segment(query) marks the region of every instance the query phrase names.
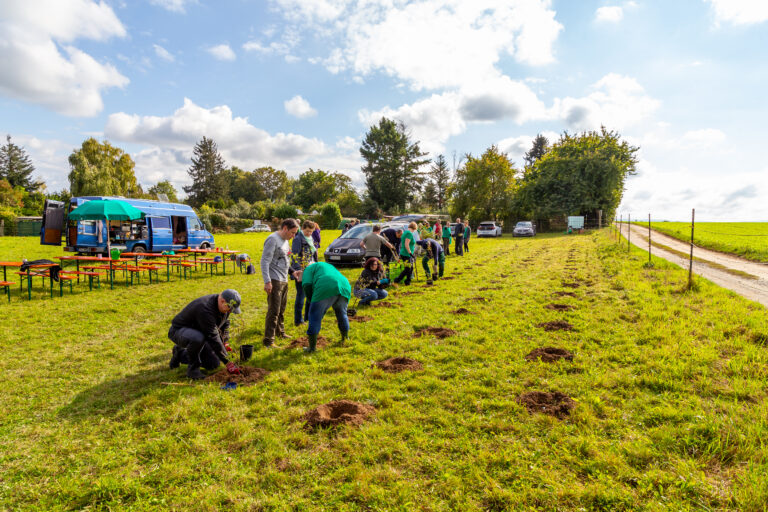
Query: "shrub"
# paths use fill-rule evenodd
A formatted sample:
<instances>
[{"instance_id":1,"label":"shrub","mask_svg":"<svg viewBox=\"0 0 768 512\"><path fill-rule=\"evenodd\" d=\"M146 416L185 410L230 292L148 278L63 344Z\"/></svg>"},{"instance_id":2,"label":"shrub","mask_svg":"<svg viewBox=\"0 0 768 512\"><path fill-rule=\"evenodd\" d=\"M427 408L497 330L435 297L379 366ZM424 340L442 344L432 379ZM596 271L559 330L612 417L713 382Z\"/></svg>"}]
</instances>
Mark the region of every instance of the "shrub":
<instances>
[{"instance_id":1,"label":"shrub","mask_svg":"<svg viewBox=\"0 0 768 512\"><path fill-rule=\"evenodd\" d=\"M291 205L287 203L281 203L276 206L272 211L272 215L280 219L295 218L298 216L298 212L295 206Z\"/></svg>"},{"instance_id":2,"label":"shrub","mask_svg":"<svg viewBox=\"0 0 768 512\"><path fill-rule=\"evenodd\" d=\"M319 223L323 229L336 229L341 221L342 217L338 204L334 202L328 202L321 207L320 212L320 219Z\"/></svg>"}]
</instances>

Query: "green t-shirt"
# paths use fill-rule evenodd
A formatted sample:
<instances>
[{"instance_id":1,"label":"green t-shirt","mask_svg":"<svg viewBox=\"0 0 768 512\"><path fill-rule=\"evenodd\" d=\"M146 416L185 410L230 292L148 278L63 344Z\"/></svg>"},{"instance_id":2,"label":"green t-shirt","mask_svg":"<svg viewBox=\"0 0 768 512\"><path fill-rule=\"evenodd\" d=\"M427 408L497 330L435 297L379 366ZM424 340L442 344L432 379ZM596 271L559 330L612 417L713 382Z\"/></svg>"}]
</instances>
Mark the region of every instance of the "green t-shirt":
<instances>
[{"instance_id":1,"label":"green t-shirt","mask_svg":"<svg viewBox=\"0 0 768 512\"><path fill-rule=\"evenodd\" d=\"M442 229L442 237L445 238L452 238L451 231L450 227L446 225Z\"/></svg>"},{"instance_id":2,"label":"green t-shirt","mask_svg":"<svg viewBox=\"0 0 768 512\"><path fill-rule=\"evenodd\" d=\"M341 274L333 265L323 262L319 262L308 266L304 271L302 278L302 286L307 296L311 297L311 302L318 302L327 298L340 295L348 299L351 297L351 287L348 279Z\"/></svg>"},{"instance_id":3,"label":"green t-shirt","mask_svg":"<svg viewBox=\"0 0 768 512\"><path fill-rule=\"evenodd\" d=\"M411 257L413 252L415 249L415 239L413 233L409 230L404 230L401 238L400 245L400 255L409 258ZM406 246L406 240L411 240L409 245L410 249L410 254Z\"/></svg>"}]
</instances>

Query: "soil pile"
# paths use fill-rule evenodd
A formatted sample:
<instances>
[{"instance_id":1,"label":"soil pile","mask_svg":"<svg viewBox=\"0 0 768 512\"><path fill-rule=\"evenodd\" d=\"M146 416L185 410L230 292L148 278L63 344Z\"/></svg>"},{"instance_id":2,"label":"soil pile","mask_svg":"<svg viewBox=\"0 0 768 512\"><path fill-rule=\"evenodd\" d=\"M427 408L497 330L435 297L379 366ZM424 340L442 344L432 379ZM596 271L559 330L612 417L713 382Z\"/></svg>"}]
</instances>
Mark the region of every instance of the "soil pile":
<instances>
[{"instance_id":1,"label":"soil pile","mask_svg":"<svg viewBox=\"0 0 768 512\"><path fill-rule=\"evenodd\" d=\"M575 307L571 305L563 304L552 303L545 306L543 306L547 309L557 311L569 311L575 309Z\"/></svg>"},{"instance_id":2,"label":"soil pile","mask_svg":"<svg viewBox=\"0 0 768 512\"><path fill-rule=\"evenodd\" d=\"M544 362L553 362L561 360L573 361L574 357L574 354L565 349L553 347L540 347L533 350L524 357L528 361L534 361L538 359Z\"/></svg>"},{"instance_id":3,"label":"soil pile","mask_svg":"<svg viewBox=\"0 0 768 512\"><path fill-rule=\"evenodd\" d=\"M571 297L575 297L577 296L576 293L572 292L560 291L556 291L558 292L554 292L554 295L560 297L566 296Z\"/></svg>"},{"instance_id":4,"label":"soil pile","mask_svg":"<svg viewBox=\"0 0 768 512\"><path fill-rule=\"evenodd\" d=\"M423 370L423 365L418 361L405 357L394 357L381 361L377 362L373 365L385 371L393 373L397 373L408 370L413 371L419 371Z\"/></svg>"},{"instance_id":5,"label":"soil pile","mask_svg":"<svg viewBox=\"0 0 768 512\"><path fill-rule=\"evenodd\" d=\"M476 314L465 308L458 308L458 309L451 311L451 313L456 314L463 314L461 315L468 314Z\"/></svg>"},{"instance_id":6,"label":"soil pile","mask_svg":"<svg viewBox=\"0 0 768 512\"><path fill-rule=\"evenodd\" d=\"M305 414L305 428L312 430L319 428L336 426L342 424L348 424L356 426L362 425L369 416L375 413L375 408L369 405L347 400L337 400L321 405Z\"/></svg>"},{"instance_id":7,"label":"soil pile","mask_svg":"<svg viewBox=\"0 0 768 512\"><path fill-rule=\"evenodd\" d=\"M488 287L483 287L479 288L479 291L498 290L500 290L503 288L499 286L490 286Z\"/></svg>"},{"instance_id":8,"label":"soil pile","mask_svg":"<svg viewBox=\"0 0 768 512\"><path fill-rule=\"evenodd\" d=\"M230 375L225 368L209 376L204 379L205 382L224 383L233 382L240 386L252 385L264 379L271 371L265 369L245 366L240 366L240 375Z\"/></svg>"},{"instance_id":9,"label":"soil pile","mask_svg":"<svg viewBox=\"0 0 768 512\"><path fill-rule=\"evenodd\" d=\"M443 277L439 279L441 281L448 280L452 280L455 278L451 276L446 276L448 277Z\"/></svg>"},{"instance_id":10,"label":"soil pile","mask_svg":"<svg viewBox=\"0 0 768 512\"><path fill-rule=\"evenodd\" d=\"M574 329L572 325L566 321L562 320L553 321L537 324L537 327L543 328L546 331L551 331L562 330L571 331Z\"/></svg>"},{"instance_id":11,"label":"soil pile","mask_svg":"<svg viewBox=\"0 0 768 512\"><path fill-rule=\"evenodd\" d=\"M374 318L367 316L359 316L357 315L353 317L348 317L349 322L356 322L361 323L370 321Z\"/></svg>"},{"instance_id":12,"label":"soil pile","mask_svg":"<svg viewBox=\"0 0 768 512\"><path fill-rule=\"evenodd\" d=\"M430 334L439 339L443 339L457 334L455 330L439 327L427 327L416 330L412 337L417 337L422 336L426 334Z\"/></svg>"},{"instance_id":13,"label":"soil pile","mask_svg":"<svg viewBox=\"0 0 768 512\"><path fill-rule=\"evenodd\" d=\"M576 405L572 399L563 393L557 391L553 392L543 392L536 391L532 392L527 392L520 395L517 400L520 404L525 406L528 412L532 414L538 412L554 416L559 419L564 419Z\"/></svg>"},{"instance_id":14,"label":"soil pile","mask_svg":"<svg viewBox=\"0 0 768 512\"><path fill-rule=\"evenodd\" d=\"M287 348L292 349L305 347L309 347L309 342L307 336L301 336L301 337L293 339L287 347ZM328 346L329 342L324 336L318 336L316 348L322 348Z\"/></svg>"}]
</instances>

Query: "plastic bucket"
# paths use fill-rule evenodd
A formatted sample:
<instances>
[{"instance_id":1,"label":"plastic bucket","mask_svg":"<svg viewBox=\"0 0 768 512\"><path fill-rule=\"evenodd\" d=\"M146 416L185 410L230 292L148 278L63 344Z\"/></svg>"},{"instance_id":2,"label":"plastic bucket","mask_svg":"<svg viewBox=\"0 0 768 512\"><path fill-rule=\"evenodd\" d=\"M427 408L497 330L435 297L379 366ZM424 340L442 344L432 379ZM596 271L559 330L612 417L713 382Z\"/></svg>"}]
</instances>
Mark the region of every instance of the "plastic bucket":
<instances>
[{"instance_id":1,"label":"plastic bucket","mask_svg":"<svg viewBox=\"0 0 768 512\"><path fill-rule=\"evenodd\" d=\"M253 352L253 345L249 344L244 344L246 345L241 345L239 349L240 351L240 359L241 361L245 361L249 360L252 356Z\"/></svg>"}]
</instances>

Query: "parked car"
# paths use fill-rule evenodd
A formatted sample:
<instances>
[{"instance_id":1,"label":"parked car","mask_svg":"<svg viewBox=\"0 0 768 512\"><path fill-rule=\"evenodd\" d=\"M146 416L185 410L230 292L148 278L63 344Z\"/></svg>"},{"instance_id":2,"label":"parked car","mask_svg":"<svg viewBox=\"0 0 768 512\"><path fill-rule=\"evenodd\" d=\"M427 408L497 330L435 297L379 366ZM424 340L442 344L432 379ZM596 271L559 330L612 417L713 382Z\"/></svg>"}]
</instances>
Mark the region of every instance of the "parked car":
<instances>
[{"instance_id":1,"label":"parked car","mask_svg":"<svg viewBox=\"0 0 768 512\"><path fill-rule=\"evenodd\" d=\"M364 261L364 256L365 250L359 245L363 238L372 232L374 224L370 223L366 223L354 227L334 240L327 248L324 253L325 261L334 265L361 265ZM381 224L382 230L389 228L400 229L407 229L407 225L400 222L390 222L385 224Z\"/></svg>"},{"instance_id":2,"label":"parked car","mask_svg":"<svg viewBox=\"0 0 768 512\"><path fill-rule=\"evenodd\" d=\"M498 237L502 236L502 228L498 222L492 221L485 221L480 223L477 229L477 234L478 238L486 236L491 237Z\"/></svg>"},{"instance_id":3,"label":"parked car","mask_svg":"<svg viewBox=\"0 0 768 512\"><path fill-rule=\"evenodd\" d=\"M536 230L535 226L532 222L528 221L522 221L517 223L513 231L513 237L526 236L532 237L536 235Z\"/></svg>"},{"instance_id":4,"label":"parked car","mask_svg":"<svg viewBox=\"0 0 768 512\"><path fill-rule=\"evenodd\" d=\"M243 232L271 232L271 231L270 227L266 224L259 224L244 229Z\"/></svg>"}]
</instances>

